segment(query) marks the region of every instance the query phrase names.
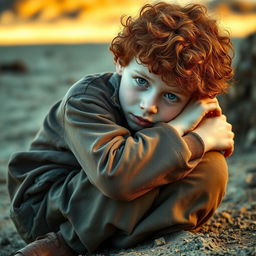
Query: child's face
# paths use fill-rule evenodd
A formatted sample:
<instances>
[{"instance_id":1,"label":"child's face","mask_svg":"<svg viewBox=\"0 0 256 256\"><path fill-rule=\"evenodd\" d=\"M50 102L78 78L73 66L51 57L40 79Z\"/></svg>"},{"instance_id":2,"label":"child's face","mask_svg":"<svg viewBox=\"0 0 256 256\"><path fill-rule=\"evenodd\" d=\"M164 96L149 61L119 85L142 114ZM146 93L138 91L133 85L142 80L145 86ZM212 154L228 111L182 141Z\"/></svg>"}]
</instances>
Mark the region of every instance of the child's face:
<instances>
[{"instance_id":1,"label":"child's face","mask_svg":"<svg viewBox=\"0 0 256 256\"><path fill-rule=\"evenodd\" d=\"M119 91L119 99L126 119L130 127L131 128L136 131L147 127L151 127L154 123L161 122L167 122L173 119L181 112L188 102L191 96L190 94L186 94L180 89L170 82L168 84L163 81L160 76L150 73L147 67L134 59L126 67L122 67L117 63L117 71L121 76L121 81Z\"/></svg>"}]
</instances>

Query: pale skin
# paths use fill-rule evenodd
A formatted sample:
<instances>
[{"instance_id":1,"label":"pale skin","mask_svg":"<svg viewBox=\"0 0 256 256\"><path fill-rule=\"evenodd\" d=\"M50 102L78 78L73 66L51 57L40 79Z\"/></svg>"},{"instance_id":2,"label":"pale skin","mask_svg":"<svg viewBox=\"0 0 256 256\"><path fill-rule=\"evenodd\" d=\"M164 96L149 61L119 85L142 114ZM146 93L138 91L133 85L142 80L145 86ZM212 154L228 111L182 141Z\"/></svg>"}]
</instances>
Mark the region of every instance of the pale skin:
<instances>
[{"instance_id":1,"label":"pale skin","mask_svg":"<svg viewBox=\"0 0 256 256\"><path fill-rule=\"evenodd\" d=\"M232 154L234 146L234 135L231 124L227 122L226 116L222 114L217 98L208 98L197 100L193 99L189 93L185 93L171 82L167 84L157 75L150 72L146 66L140 63L137 59L133 59L127 66L123 67L117 62L116 67L117 73L121 75L121 80L119 92L119 99L127 122L132 129L136 131L145 128L153 126L156 122L164 122L176 129L181 137L192 131L198 134L204 142L206 152L215 150L223 152L226 158Z\"/></svg>"},{"instance_id":2,"label":"pale skin","mask_svg":"<svg viewBox=\"0 0 256 256\"><path fill-rule=\"evenodd\" d=\"M224 152L225 157L228 157L232 155L234 147L234 134L232 131L232 125L228 123L225 115L223 115L217 99L206 98L208 99L204 99L195 101L191 101L181 113L174 119L169 122L168 123L174 127L179 133L182 136L191 131L195 132L201 137L204 142L205 146L205 151L211 151L215 150ZM210 113L209 117L206 115Z\"/></svg>"}]
</instances>

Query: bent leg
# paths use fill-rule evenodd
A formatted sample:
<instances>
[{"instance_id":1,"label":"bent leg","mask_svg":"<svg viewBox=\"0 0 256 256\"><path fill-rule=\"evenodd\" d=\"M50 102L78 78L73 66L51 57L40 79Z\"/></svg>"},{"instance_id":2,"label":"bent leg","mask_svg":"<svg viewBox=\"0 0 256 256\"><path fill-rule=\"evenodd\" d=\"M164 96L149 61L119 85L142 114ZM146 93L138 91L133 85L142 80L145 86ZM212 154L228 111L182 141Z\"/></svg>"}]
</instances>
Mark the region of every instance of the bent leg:
<instances>
[{"instance_id":1,"label":"bent leg","mask_svg":"<svg viewBox=\"0 0 256 256\"><path fill-rule=\"evenodd\" d=\"M228 175L227 170L227 165L224 156L218 152L208 152L204 157L197 167L188 174L184 179L152 191L145 195L137 199L130 202L117 201L107 198L89 183L87 189L84 185L79 187L71 199L73 209L69 211L69 221L61 225L61 232L68 244L78 251L84 250L80 243L86 246L87 251L93 251L103 242L107 240L113 246L122 248L132 246L156 234L163 234L183 230L191 230L196 228L203 224L211 217L221 201L225 193ZM86 196L89 200L84 200Z\"/></svg>"},{"instance_id":2,"label":"bent leg","mask_svg":"<svg viewBox=\"0 0 256 256\"><path fill-rule=\"evenodd\" d=\"M140 221L131 234L118 235L114 241L114 246L121 247L131 246L145 238L153 234L164 234L182 230L192 230L197 228L206 222L211 217L223 198L225 193L228 177L228 171L225 159L219 152L208 152L196 168L194 169L183 179L174 183L162 187L159 195L152 207L152 211L143 219Z\"/></svg>"},{"instance_id":3,"label":"bent leg","mask_svg":"<svg viewBox=\"0 0 256 256\"><path fill-rule=\"evenodd\" d=\"M59 229L64 239L73 250L79 253L83 253L97 249L102 243L107 242L117 247L127 247L132 246L156 234L163 234L181 230L193 229L203 224L212 215L224 196L227 180L227 166L224 158L219 152L208 152L204 157L197 167L193 170L183 179L174 183L155 189L131 202L123 201L115 201L105 196L90 183L84 172L72 172L59 182L54 183L49 189L45 197L38 205L37 215L33 218L31 231L44 230L43 232L58 231ZM47 224L44 229L42 223Z\"/></svg>"},{"instance_id":4,"label":"bent leg","mask_svg":"<svg viewBox=\"0 0 256 256\"><path fill-rule=\"evenodd\" d=\"M68 184L68 186L63 187L62 195L67 194L72 190L72 194L68 196L70 198L62 198L58 201L49 193L48 205L54 206L52 205L55 204L55 209L48 209L50 214L59 209L68 220L60 225L60 231L67 244L75 251L81 253L90 252L95 250L103 243L117 233L124 233L128 235L132 233L134 228L151 208L159 193L159 189L156 189L148 193L143 196L132 201L117 201L109 198L104 195L94 186L90 183L84 172L78 172ZM47 219L51 219L51 215L48 215ZM64 203L68 201L68 204Z\"/></svg>"}]
</instances>

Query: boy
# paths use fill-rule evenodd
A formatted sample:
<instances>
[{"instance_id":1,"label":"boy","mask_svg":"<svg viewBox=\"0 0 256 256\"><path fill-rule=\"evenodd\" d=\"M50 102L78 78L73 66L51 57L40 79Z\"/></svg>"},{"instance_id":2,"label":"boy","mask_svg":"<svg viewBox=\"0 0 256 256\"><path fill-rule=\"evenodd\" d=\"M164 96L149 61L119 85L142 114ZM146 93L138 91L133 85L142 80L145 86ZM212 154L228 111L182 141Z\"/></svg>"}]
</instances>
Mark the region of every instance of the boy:
<instances>
[{"instance_id":1,"label":"boy","mask_svg":"<svg viewBox=\"0 0 256 256\"><path fill-rule=\"evenodd\" d=\"M114 55L117 72L88 76L78 82L70 89L62 100L52 107L28 152L16 153L9 162L8 184L9 192L12 200L11 217L24 240L30 243L15 255L74 255L93 251L105 244L115 247L123 248L131 246L146 239L177 231L196 229L208 220L220 203L224 195L227 181L227 165L224 159L233 153L234 137L230 124L226 120L215 96L223 92L228 86L227 82L232 76L231 59L228 53L231 48L230 38L219 34L215 21L207 17L205 8L200 5L182 6L162 2L152 5L144 5L137 19L128 18L123 24L123 30L112 42L110 49Z\"/></svg>"}]
</instances>

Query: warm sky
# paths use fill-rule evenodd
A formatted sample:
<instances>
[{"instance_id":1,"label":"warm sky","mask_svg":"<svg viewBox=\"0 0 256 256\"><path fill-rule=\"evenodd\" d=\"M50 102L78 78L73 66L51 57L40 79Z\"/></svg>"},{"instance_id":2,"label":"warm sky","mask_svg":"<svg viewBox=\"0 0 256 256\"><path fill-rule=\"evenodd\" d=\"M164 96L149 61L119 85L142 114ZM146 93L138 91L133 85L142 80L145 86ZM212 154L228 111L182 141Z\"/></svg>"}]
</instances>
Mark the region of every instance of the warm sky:
<instances>
[{"instance_id":1,"label":"warm sky","mask_svg":"<svg viewBox=\"0 0 256 256\"><path fill-rule=\"evenodd\" d=\"M61 43L103 42L109 42L116 34L120 28L120 16L124 14L131 15L135 15L144 3L154 1L146 0L64 0L60 1L54 0L19 0L12 10L7 10L0 15L0 44L16 44ZM232 36L237 37L244 36L256 30L256 13L239 14L232 12L224 5L219 7L217 16L221 26L230 31ZM177 0L174 2L185 3L192 2L187 0ZM207 1L200 0L196 0L203 2ZM256 1L256 0L247 0L250 1Z\"/></svg>"}]
</instances>

